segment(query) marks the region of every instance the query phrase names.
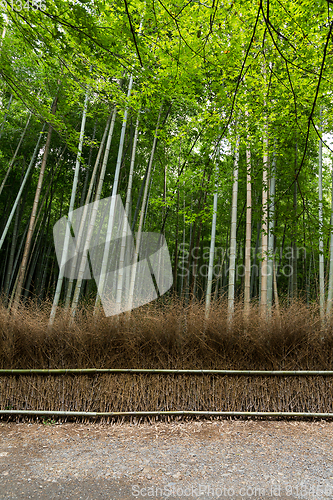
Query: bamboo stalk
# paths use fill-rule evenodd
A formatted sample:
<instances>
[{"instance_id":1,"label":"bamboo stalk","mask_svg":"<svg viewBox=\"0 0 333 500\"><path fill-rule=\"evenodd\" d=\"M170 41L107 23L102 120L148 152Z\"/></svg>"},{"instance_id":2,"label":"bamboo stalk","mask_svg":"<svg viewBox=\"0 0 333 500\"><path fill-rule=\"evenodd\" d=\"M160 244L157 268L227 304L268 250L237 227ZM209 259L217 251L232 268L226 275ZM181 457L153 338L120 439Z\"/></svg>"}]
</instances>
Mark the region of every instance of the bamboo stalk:
<instances>
[{"instance_id":1,"label":"bamboo stalk","mask_svg":"<svg viewBox=\"0 0 333 500\"><path fill-rule=\"evenodd\" d=\"M97 285L98 291L95 304L94 314L98 311L105 286L107 272L107 268L110 250L110 245L109 243L112 237L115 221L115 212L116 196L118 192L118 188L122 158L127 123L128 109L126 106L125 110L122 125L120 138L119 142L118 153L114 177L114 181L112 187L112 195L107 230L106 238L101 266L101 271L99 276ZM127 98L129 98L131 94L133 83L133 76L131 74L128 87Z\"/></svg>"},{"instance_id":2,"label":"bamboo stalk","mask_svg":"<svg viewBox=\"0 0 333 500\"><path fill-rule=\"evenodd\" d=\"M106 143L102 165L95 195L95 203L93 207L87 233L79 270L77 277L77 281L72 302L71 310L72 318L71 322L73 322L78 304L85 269L88 258L88 252L93 232L98 209L98 202L100 199L109 155L117 111L117 107L114 107Z\"/></svg>"},{"instance_id":3,"label":"bamboo stalk","mask_svg":"<svg viewBox=\"0 0 333 500\"><path fill-rule=\"evenodd\" d=\"M267 270L267 301L268 313L271 314L272 303L273 293L273 287L275 293L275 289L273 285L274 281L274 272L273 268L274 256L274 232L273 234L274 226L275 202L274 200L275 196L276 166L276 162L275 153L273 153L273 158L271 172L271 176L269 182L269 193L268 216L268 247Z\"/></svg>"},{"instance_id":4,"label":"bamboo stalk","mask_svg":"<svg viewBox=\"0 0 333 500\"><path fill-rule=\"evenodd\" d=\"M327 305L327 309L326 313L328 318L330 318L332 309L333 297L333 167L332 169L332 184L331 191L332 195L331 205L330 236L330 251L329 256L330 254L329 261L330 264L329 269L329 279L328 290ZM310 259L310 263L311 265L311 261Z\"/></svg>"},{"instance_id":5,"label":"bamboo stalk","mask_svg":"<svg viewBox=\"0 0 333 500\"><path fill-rule=\"evenodd\" d=\"M233 179L232 198L231 219L230 254L230 258L228 274L229 274L228 285L228 321L230 325L234 311L235 291L235 276L236 254L236 249L237 243L236 239L237 219L237 208L238 186L239 153L239 138L237 137L236 147L235 154L234 162Z\"/></svg>"},{"instance_id":6,"label":"bamboo stalk","mask_svg":"<svg viewBox=\"0 0 333 500\"><path fill-rule=\"evenodd\" d=\"M252 200L251 167L251 150L249 144L247 144L246 155L247 177L246 183L247 189L246 214L246 233L245 256L245 269L244 292L244 314L247 321L248 319L250 310L251 292L251 247L252 225ZM248 134L247 140L250 142Z\"/></svg>"},{"instance_id":7,"label":"bamboo stalk","mask_svg":"<svg viewBox=\"0 0 333 500\"><path fill-rule=\"evenodd\" d=\"M319 187L319 287L320 309L320 313L321 321L324 322L325 312L325 298L324 257L324 247L323 224L323 199L322 176L322 141L320 138L319 145L319 175L318 179ZM320 109L320 124L319 131L322 135L322 109Z\"/></svg>"},{"instance_id":8,"label":"bamboo stalk","mask_svg":"<svg viewBox=\"0 0 333 500\"><path fill-rule=\"evenodd\" d=\"M148 166L146 181L143 197L140 215L139 224L138 230L136 238L136 244L132 263L130 285L128 296L128 301L127 308L129 316L133 307L134 289L135 285L136 275L137 266L139 258L139 248L140 250L144 214L147 200L149 184L152 166L153 161L157 143L159 126L162 110L163 105L161 105L157 121L153 143Z\"/></svg>"},{"instance_id":9,"label":"bamboo stalk","mask_svg":"<svg viewBox=\"0 0 333 500\"><path fill-rule=\"evenodd\" d=\"M267 319L267 288L268 276L270 272L268 268L268 221L269 217L268 196L268 178L269 158L268 149L269 145L268 138L268 128L267 117L264 127L263 150L264 154L263 159L262 195L262 209L263 213L262 226L262 243L261 262L260 291L260 301L261 315L263 319Z\"/></svg>"},{"instance_id":10,"label":"bamboo stalk","mask_svg":"<svg viewBox=\"0 0 333 500\"><path fill-rule=\"evenodd\" d=\"M204 375L209 374L229 376L314 376L333 376L333 371L327 370L294 370L296 371L284 370L213 370L179 369L142 369L120 368L87 368L83 369L77 368L74 369L0 369L0 376L13 375L62 375L77 374L86 375L104 373L126 373L169 374L179 374Z\"/></svg>"},{"instance_id":11,"label":"bamboo stalk","mask_svg":"<svg viewBox=\"0 0 333 500\"><path fill-rule=\"evenodd\" d=\"M13 218L19 202L21 198L22 193L30 173L30 171L35 161L39 147L40 141L42 137L45 127L45 123L38 137L38 139L32 156L24 178L21 183L19 191L17 195L12 209L8 219L0 241L0 250L3 243L11 223Z\"/></svg>"},{"instance_id":12,"label":"bamboo stalk","mask_svg":"<svg viewBox=\"0 0 333 500\"><path fill-rule=\"evenodd\" d=\"M0 415L50 416L71 417L113 417L136 416L157 416L161 415L174 416L239 416L279 417L333 418L333 413L296 412L267 412L245 411L171 411L136 411L114 412L97 412L75 411L55 411L33 410L0 410Z\"/></svg>"},{"instance_id":13,"label":"bamboo stalk","mask_svg":"<svg viewBox=\"0 0 333 500\"><path fill-rule=\"evenodd\" d=\"M117 289L116 302L117 313L119 313L121 308L121 304L123 291L124 269L124 265L126 246L127 220L130 220L129 214L130 208L132 189L134 167L138 137L139 114L136 121L135 130L132 151L131 157L130 168L128 179L127 193L126 197L125 210L126 219L124 217L123 224L121 246L118 271ZM130 278L129 274L127 277Z\"/></svg>"},{"instance_id":14,"label":"bamboo stalk","mask_svg":"<svg viewBox=\"0 0 333 500\"><path fill-rule=\"evenodd\" d=\"M211 239L209 259L208 277L207 284L206 295L205 318L208 319L209 315L211 300L211 295L213 276L214 261L215 247L216 227L217 215L218 193L218 181L219 169L217 164L216 168L215 191L213 201L213 215L212 220ZM217 161L220 162L220 148L218 148L218 157Z\"/></svg>"},{"instance_id":15,"label":"bamboo stalk","mask_svg":"<svg viewBox=\"0 0 333 500\"><path fill-rule=\"evenodd\" d=\"M71 195L65 236L62 254L61 263L59 266L59 271L56 289L54 296L53 303L49 320L49 326L53 325L54 320L60 297L64 276L64 268L67 258L70 235L70 230L75 201L80 168L86 120L86 117L88 105L88 92L86 92L82 116L78 150L77 154Z\"/></svg>"},{"instance_id":16,"label":"bamboo stalk","mask_svg":"<svg viewBox=\"0 0 333 500\"><path fill-rule=\"evenodd\" d=\"M7 179L11 171L17 156L18 152L20 148L26 132L28 128L32 114L32 112L30 112L24 129L22 133L14 154L9 164L7 171L0 187L0 196L5 186Z\"/></svg>"},{"instance_id":17,"label":"bamboo stalk","mask_svg":"<svg viewBox=\"0 0 333 500\"><path fill-rule=\"evenodd\" d=\"M81 244L83 231L85 225L88 208L88 204L90 203L93 190L96 180L97 171L100 163L100 160L109 128L112 114L110 114L103 135L97 155L95 162L94 168L91 176L89 188L86 196L85 203L81 196L81 206L84 207L77 236L77 240L76 245L74 258L78 258L78 252ZM74 272L75 268L73 268L71 277L69 279L65 304L65 309L68 309L70 306L72 291L74 279ZM74 293L74 297L78 296L78 301L80 296L83 280L77 280L77 285ZM113 115L115 118L115 111Z\"/></svg>"}]
</instances>

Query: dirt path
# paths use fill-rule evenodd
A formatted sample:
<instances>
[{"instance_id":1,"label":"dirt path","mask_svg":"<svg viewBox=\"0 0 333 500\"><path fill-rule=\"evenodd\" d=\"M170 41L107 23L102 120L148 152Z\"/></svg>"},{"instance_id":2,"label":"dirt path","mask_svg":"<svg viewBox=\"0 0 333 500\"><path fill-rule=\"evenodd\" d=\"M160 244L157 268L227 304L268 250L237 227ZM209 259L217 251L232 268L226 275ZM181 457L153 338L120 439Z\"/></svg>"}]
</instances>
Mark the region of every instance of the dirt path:
<instances>
[{"instance_id":1,"label":"dirt path","mask_svg":"<svg viewBox=\"0 0 333 500\"><path fill-rule=\"evenodd\" d=\"M0 500L30 499L123 500L138 498L180 499L187 498L213 499L304 498L332 500L333 496L333 422L200 421L186 423L182 422L130 425L75 424L71 423L51 425L0 423Z\"/></svg>"}]
</instances>

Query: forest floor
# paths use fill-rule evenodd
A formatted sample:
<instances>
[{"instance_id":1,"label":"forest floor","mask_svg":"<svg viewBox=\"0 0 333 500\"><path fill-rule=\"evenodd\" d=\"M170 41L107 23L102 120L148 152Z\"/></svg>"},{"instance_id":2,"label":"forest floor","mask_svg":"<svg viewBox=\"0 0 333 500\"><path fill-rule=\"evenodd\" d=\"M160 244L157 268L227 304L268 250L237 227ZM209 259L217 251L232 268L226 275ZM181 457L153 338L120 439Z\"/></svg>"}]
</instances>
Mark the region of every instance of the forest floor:
<instances>
[{"instance_id":1,"label":"forest floor","mask_svg":"<svg viewBox=\"0 0 333 500\"><path fill-rule=\"evenodd\" d=\"M331 499L333 495L333 422L321 421L207 420L144 423L137 425L126 423L105 424L91 423L56 423L46 419L43 423L18 423L1 421L0 426L0 500L32 499L41 500L59 499L94 500L101 499L116 500L141 499L146 497L164 499L198 498L205 500L219 498L240 499L275 498L284 499L289 498Z\"/></svg>"}]
</instances>

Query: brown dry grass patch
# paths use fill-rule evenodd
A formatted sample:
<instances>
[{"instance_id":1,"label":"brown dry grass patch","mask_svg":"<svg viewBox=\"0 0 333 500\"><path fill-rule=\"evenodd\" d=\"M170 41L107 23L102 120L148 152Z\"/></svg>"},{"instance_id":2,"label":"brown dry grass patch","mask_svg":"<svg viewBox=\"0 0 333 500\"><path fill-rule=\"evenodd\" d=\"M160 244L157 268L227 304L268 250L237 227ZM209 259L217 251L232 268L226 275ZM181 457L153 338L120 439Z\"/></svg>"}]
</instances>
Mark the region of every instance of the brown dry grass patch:
<instances>
[{"instance_id":1,"label":"brown dry grass patch","mask_svg":"<svg viewBox=\"0 0 333 500\"><path fill-rule=\"evenodd\" d=\"M244 317L242 306L237 304L232 325L228 324L226 303L221 301L212 305L209 319L205 321L204 304L198 303L185 308L179 300L171 299L165 303L154 302L132 312L130 319L124 314L117 317L93 316L93 306L81 307L72 326L69 325L69 314L63 309L59 309L53 327L49 330L48 321L51 305L48 301L39 306L32 300L11 315L4 306L0 304L0 368L159 368L238 369L333 370L333 322L321 325L316 304L308 308L299 301L283 307L279 315L274 310L269 320L263 322L257 305L252 306L248 321Z\"/></svg>"}]
</instances>

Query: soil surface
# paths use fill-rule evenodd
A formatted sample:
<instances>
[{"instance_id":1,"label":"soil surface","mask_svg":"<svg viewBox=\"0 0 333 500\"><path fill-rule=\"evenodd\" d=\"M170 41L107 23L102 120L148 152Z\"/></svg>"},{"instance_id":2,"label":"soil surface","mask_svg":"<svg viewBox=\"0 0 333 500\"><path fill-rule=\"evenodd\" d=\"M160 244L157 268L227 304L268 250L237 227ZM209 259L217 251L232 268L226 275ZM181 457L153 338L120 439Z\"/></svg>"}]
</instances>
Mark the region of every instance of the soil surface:
<instances>
[{"instance_id":1,"label":"soil surface","mask_svg":"<svg viewBox=\"0 0 333 500\"><path fill-rule=\"evenodd\" d=\"M137 425L126 423L120 424L68 423L58 424L46 419L44 424L14 423L0 422L0 500L32 499L121 500L150 498L167 499L199 498L203 500L221 499L288 499L303 498L332 500L333 496L333 422L252 421L228 420L158 423Z\"/></svg>"}]
</instances>

